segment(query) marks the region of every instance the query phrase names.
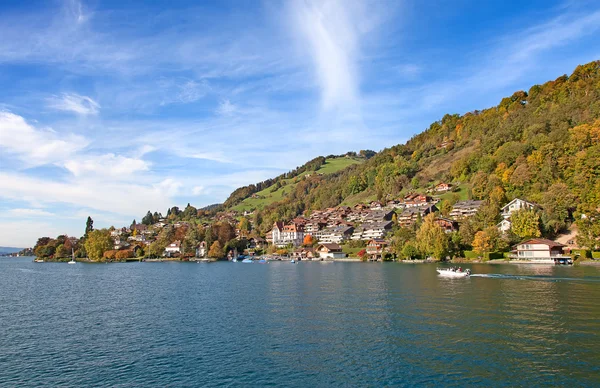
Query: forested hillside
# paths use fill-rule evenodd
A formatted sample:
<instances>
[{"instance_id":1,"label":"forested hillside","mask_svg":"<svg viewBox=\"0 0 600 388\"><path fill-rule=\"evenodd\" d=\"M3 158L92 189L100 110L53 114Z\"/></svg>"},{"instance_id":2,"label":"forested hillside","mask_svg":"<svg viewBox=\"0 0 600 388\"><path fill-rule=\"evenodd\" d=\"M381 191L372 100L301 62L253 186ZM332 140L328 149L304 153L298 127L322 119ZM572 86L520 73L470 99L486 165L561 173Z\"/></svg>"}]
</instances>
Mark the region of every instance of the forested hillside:
<instances>
[{"instance_id":1,"label":"forested hillside","mask_svg":"<svg viewBox=\"0 0 600 388\"><path fill-rule=\"evenodd\" d=\"M488 218L482 221L485 227L497 221L499 207L512 198L521 197L541 204L545 210L543 223L547 231L560 231L575 214L595 212L600 206L600 60L584 65L578 66L570 76L565 75L542 85L534 85L527 91L518 91L502 100L498 106L461 115L445 115L442 119L431 124L429 128L406 143L385 149L363 163L354 165L329 175L312 175L299 180L285 197L255 212L254 225L259 231L266 232L276 220L290 219L302 212L370 199L392 199L410 191L422 191L441 181L459 183L466 191L469 198L488 200ZM225 203L225 208L231 208L261 188L263 184L237 189ZM290 176L298 176L298 172L292 172Z\"/></svg>"}]
</instances>

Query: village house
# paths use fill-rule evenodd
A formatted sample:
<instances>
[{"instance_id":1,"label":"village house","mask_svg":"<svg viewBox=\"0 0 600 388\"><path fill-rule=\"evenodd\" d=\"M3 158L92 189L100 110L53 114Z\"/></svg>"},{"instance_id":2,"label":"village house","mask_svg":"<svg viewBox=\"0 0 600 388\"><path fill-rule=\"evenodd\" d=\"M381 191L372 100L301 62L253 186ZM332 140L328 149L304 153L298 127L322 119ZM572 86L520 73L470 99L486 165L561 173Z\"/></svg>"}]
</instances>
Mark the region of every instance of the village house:
<instances>
[{"instance_id":1,"label":"village house","mask_svg":"<svg viewBox=\"0 0 600 388\"><path fill-rule=\"evenodd\" d=\"M533 238L522 242L513 247L510 257L513 259L526 260L532 263L550 263L567 262L571 259L570 256L566 256L563 251L565 247L564 245L547 239L537 238Z\"/></svg>"},{"instance_id":2,"label":"village house","mask_svg":"<svg viewBox=\"0 0 600 388\"><path fill-rule=\"evenodd\" d=\"M305 259L311 260L316 257L315 251L314 248L299 248L292 252L292 253L291 257L298 260L307 260Z\"/></svg>"},{"instance_id":3,"label":"village house","mask_svg":"<svg viewBox=\"0 0 600 388\"><path fill-rule=\"evenodd\" d=\"M406 208L398 217L398 224L403 227L409 227L415 224L419 217L423 218L425 216L433 212L439 211L435 205L431 204L432 205L421 207L414 207Z\"/></svg>"},{"instance_id":4,"label":"village house","mask_svg":"<svg viewBox=\"0 0 600 388\"><path fill-rule=\"evenodd\" d=\"M532 210L534 209L541 208L537 204L516 198L507 204L501 209L501 213L503 220L496 226L502 233L506 233L510 230L512 225L510 219L511 215L515 212L524 209Z\"/></svg>"},{"instance_id":5,"label":"village house","mask_svg":"<svg viewBox=\"0 0 600 388\"><path fill-rule=\"evenodd\" d=\"M120 238L116 238L115 240L114 238L114 244L113 249L115 250L119 250L128 248L130 245L130 243L125 240L121 240Z\"/></svg>"},{"instance_id":6,"label":"village house","mask_svg":"<svg viewBox=\"0 0 600 388\"><path fill-rule=\"evenodd\" d=\"M392 221L383 221L381 222L377 222L365 224L362 225L362 231L360 239L363 240L368 240L386 237L387 233L391 231L393 225Z\"/></svg>"},{"instance_id":7,"label":"village house","mask_svg":"<svg viewBox=\"0 0 600 388\"><path fill-rule=\"evenodd\" d=\"M376 211L372 211L365 217L364 222L366 223L377 222L388 221L392 220L392 219L394 212L391 210L378 210Z\"/></svg>"},{"instance_id":8,"label":"village house","mask_svg":"<svg viewBox=\"0 0 600 388\"><path fill-rule=\"evenodd\" d=\"M345 258L346 254L342 252L342 248L339 244L331 243L325 243L319 245L316 250L320 258L324 260L329 259L334 259Z\"/></svg>"},{"instance_id":9,"label":"village house","mask_svg":"<svg viewBox=\"0 0 600 388\"><path fill-rule=\"evenodd\" d=\"M406 196L405 196L402 203L405 208L416 207L426 206L432 202L434 202L433 201L432 197L426 195L416 194L410 194Z\"/></svg>"},{"instance_id":10,"label":"village house","mask_svg":"<svg viewBox=\"0 0 600 388\"><path fill-rule=\"evenodd\" d=\"M285 225L281 222L275 222L271 233L272 237L273 244L279 247L284 247L291 244L291 245L296 246L302 245L304 236L304 230L303 225L292 223Z\"/></svg>"},{"instance_id":11,"label":"village house","mask_svg":"<svg viewBox=\"0 0 600 388\"><path fill-rule=\"evenodd\" d=\"M449 217L456 220L461 219L468 218L476 214L484 201L478 200L466 200L464 201L460 201L455 204L453 208L449 214Z\"/></svg>"},{"instance_id":12,"label":"village house","mask_svg":"<svg viewBox=\"0 0 600 388\"><path fill-rule=\"evenodd\" d=\"M181 241L177 240L174 241L165 248L165 255L170 257L172 255L181 253Z\"/></svg>"},{"instance_id":13,"label":"village house","mask_svg":"<svg viewBox=\"0 0 600 388\"><path fill-rule=\"evenodd\" d=\"M442 182L435 186L435 191L438 192L447 192L453 189L453 188L452 184L450 184Z\"/></svg>"},{"instance_id":14,"label":"village house","mask_svg":"<svg viewBox=\"0 0 600 388\"><path fill-rule=\"evenodd\" d=\"M366 249L366 254L368 255L368 259L374 261L378 261L383 259L383 256L386 250L387 244L386 240L380 239L373 239L368 242Z\"/></svg>"},{"instance_id":15,"label":"village house","mask_svg":"<svg viewBox=\"0 0 600 388\"><path fill-rule=\"evenodd\" d=\"M344 226L340 226L329 228L323 230L318 241L324 243L341 243L351 238L354 231L354 227L348 226L342 225Z\"/></svg>"},{"instance_id":16,"label":"village house","mask_svg":"<svg viewBox=\"0 0 600 388\"><path fill-rule=\"evenodd\" d=\"M116 238L114 237L119 237L122 233L123 232L119 229L116 229L110 232L111 237Z\"/></svg>"},{"instance_id":17,"label":"village house","mask_svg":"<svg viewBox=\"0 0 600 388\"><path fill-rule=\"evenodd\" d=\"M458 230L458 223L454 220L446 218L440 217L438 217L433 221L442 228L446 233L450 233Z\"/></svg>"},{"instance_id":18,"label":"village house","mask_svg":"<svg viewBox=\"0 0 600 388\"><path fill-rule=\"evenodd\" d=\"M517 198L515 198L507 204L501 209L501 214L504 219L509 219L512 213L522 209L526 209L530 210L540 208L537 204L530 202Z\"/></svg>"},{"instance_id":19,"label":"village house","mask_svg":"<svg viewBox=\"0 0 600 388\"><path fill-rule=\"evenodd\" d=\"M372 201L369 206L370 210L381 210L383 207L382 203L378 201Z\"/></svg>"},{"instance_id":20,"label":"village house","mask_svg":"<svg viewBox=\"0 0 600 388\"><path fill-rule=\"evenodd\" d=\"M321 236L321 231L327 226L327 222L322 220L318 220L320 221L311 221L307 223L304 227L304 232L305 234L309 234L314 238L318 240Z\"/></svg>"},{"instance_id":21,"label":"village house","mask_svg":"<svg viewBox=\"0 0 600 388\"><path fill-rule=\"evenodd\" d=\"M198 257L205 257L207 253L207 245L206 241L202 241L197 247L195 256Z\"/></svg>"}]
</instances>

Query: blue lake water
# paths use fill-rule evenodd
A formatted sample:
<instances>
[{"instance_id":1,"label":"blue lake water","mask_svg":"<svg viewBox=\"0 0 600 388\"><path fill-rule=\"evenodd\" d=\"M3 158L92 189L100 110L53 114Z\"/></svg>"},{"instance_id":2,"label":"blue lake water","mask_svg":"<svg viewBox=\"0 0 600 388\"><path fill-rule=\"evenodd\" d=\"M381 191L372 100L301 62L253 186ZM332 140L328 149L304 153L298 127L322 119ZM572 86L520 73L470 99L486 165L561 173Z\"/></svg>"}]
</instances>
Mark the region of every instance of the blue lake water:
<instances>
[{"instance_id":1,"label":"blue lake water","mask_svg":"<svg viewBox=\"0 0 600 388\"><path fill-rule=\"evenodd\" d=\"M437 277L434 265L407 265L392 263L280 263L260 264L222 263L151 263L97 264L33 263L31 258L0 259L0 386L59 386L320 386L449 385L522 386L545 385L600 386L600 268L502 265L467 265L477 275L469 279L442 279Z\"/></svg>"}]
</instances>

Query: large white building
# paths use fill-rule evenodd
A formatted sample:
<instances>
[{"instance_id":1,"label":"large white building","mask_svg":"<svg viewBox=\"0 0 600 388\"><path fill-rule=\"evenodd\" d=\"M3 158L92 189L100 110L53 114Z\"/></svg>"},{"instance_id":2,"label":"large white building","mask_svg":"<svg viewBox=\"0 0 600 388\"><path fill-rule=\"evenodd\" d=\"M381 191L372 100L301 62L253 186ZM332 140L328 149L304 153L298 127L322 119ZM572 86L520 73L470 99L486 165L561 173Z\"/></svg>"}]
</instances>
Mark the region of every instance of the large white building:
<instances>
[{"instance_id":1,"label":"large white building","mask_svg":"<svg viewBox=\"0 0 600 388\"><path fill-rule=\"evenodd\" d=\"M565 260L570 260L570 257L565 255L563 252L564 245L547 239L535 238L521 242L514 247L510 256L511 259L525 260L532 263L547 263L551 264Z\"/></svg>"},{"instance_id":2,"label":"large white building","mask_svg":"<svg viewBox=\"0 0 600 388\"><path fill-rule=\"evenodd\" d=\"M275 222L273 228L271 232L273 244L279 247L284 247L291 244L291 245L296 246L302 245L304 237L304 229L302 225L297 224L293 223L286 225L283 224L283 222Z\"/></svg>"}]
</instances>

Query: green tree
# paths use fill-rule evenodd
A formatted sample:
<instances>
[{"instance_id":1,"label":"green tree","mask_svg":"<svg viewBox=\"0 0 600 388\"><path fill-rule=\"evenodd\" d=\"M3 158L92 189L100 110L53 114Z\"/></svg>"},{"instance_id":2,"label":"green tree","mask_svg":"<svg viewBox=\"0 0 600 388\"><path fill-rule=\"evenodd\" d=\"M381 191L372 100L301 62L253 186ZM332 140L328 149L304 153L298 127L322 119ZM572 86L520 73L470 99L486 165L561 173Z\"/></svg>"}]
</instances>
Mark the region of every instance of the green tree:
<instances>
[{"instance_id":1,"label":"green tree","mask_svg":"<svg viewBox=\"0 0 600 388\"><path fill-rule=\"evenodd\" d=\"M533 210L527 209L522 209L512 213L510 218L511 224L511 232L522 239L524 238L541 237L540 224L540 218L538 213Z\"/></svg>"},{"instance_id":2,"label":"green tree","mask_svg":"<svg viewBox=\"0 0 600 388\"><path fill-rule=\"evenodd\" d=\"M94 230L93 225L93 221L91 217L89 215L86 222L86 227L84 236L87 237L90 232Z\"/></svg>"},{"instance_id":3,"label":"green tree","mask_svg":"<svg viewBox=\"0 0 600 388\"><path fill-rule=\"evenodd\" d=\"M402 250L402 256L405 258L412 260L418 257L419 252L418 250L414 245L409 243L410 244L405 244Z\"/></svg>"},{"instance_id":4,"label":"green tree","mask_svg":"<svg viewBox=\"0 0 600 388\"><path fill-rule=\"evenodd\" d=\"M449 244L448 237L444 231L435 221L435 213L430 213L424 218L423 222L416 235L416 246L423 255L428 257L430 256L437 259L441 259L447 256Z\"/></svg>"},{"instance_id":5,"label":"green tree","mask_svg":"<svg viewBox=\"0 0 600 388\"><path fill-rule=\"evenodd\" d=\"M142 220L142 224L147 225L152 225L153 223L154 218L151 212L149 210L145 216L144 216Z\"/></svg>"},{"instance_id":6,"label":"green tree","mask_svg":"<svg viewBox=\"0 0 600 388\"><path fill-rule=\"evenodd\" d=\"M590 249L600 249L600 212L593 212L588 214L584 217L579 219L576 223L578 227L577 243L581 246Z\"/></svg>"},{"instance_id":7,"label":"green tree","mask_svg":"<svg viewBox=\"0 0 600 388\"><path fill-rule=\"evenodd\" d=\"M90 260L97 261L102 260L105 251L111 250L114 245L108 229L101 229L99 230L94 230L89 233L87 237L84 245L87 253Z\"/></svg>"}]
</instances>

